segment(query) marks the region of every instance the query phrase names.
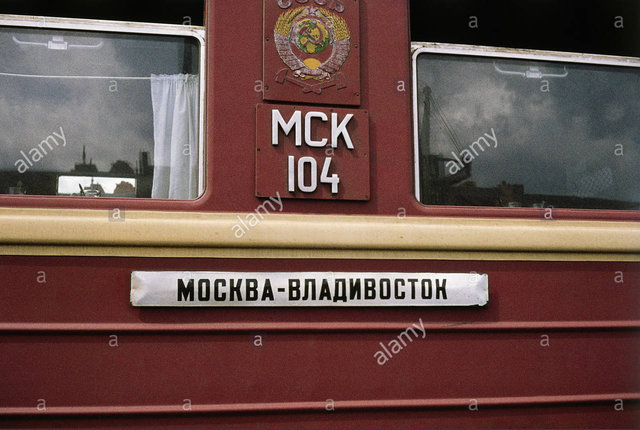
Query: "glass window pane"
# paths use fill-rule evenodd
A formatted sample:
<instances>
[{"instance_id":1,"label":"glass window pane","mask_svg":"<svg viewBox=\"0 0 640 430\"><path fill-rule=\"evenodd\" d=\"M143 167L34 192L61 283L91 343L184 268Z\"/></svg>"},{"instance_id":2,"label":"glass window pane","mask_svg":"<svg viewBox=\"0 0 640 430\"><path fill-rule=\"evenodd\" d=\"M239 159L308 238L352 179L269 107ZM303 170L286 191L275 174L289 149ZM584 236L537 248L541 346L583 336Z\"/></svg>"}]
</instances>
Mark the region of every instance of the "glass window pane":
<instances>
[{"instance_id":1,"label":"glass window pane","mask_svg":"<svg viewBox=\"0 0 640 430\"><path fill-rule=\"evenodd\" d=\"M577 208L598 209L640 209L640 68L634 67L497 58L477 56L429 53L417 55L417 109L420 201L429 205Z\"/></svg>"},{"instance_id":2,"label":"glass window pane","mask_svg":"<svg viewBox=\"0 0 640 430\"><path fill-rule=\"evenodd\" d=\"M191 199L198 197L199 117L199 91L200 43L195 37L63 30L0 26L0 174L0 194L50 195L112 197L147 197ZM73 190L69 188L72 176L78 177Z\"/></svg>"}]
</instances>

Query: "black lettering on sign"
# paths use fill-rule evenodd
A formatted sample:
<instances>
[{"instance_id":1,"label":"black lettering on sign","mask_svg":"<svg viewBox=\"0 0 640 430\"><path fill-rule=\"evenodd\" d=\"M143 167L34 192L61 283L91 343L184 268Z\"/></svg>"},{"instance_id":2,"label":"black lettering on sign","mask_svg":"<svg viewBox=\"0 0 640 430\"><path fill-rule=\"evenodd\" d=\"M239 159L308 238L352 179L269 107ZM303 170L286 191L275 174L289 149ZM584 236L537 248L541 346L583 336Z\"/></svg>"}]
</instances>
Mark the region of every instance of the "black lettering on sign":
<instances>
[{"instance_id":1,"label":"black lettering on sign","mask_svg":"<svg viewBox=\"0 0 640 430\"><path fill-rule=\"evenodd\" d=\"M361 298L361 283L360 279L351 279L349 280L350 288L350 299L353 300L360 300Z\"/></svg>"},{"instance_id":2,"label":"black lettering on sign","mask_svg":"<svg viewBox=\"0 0 640 430\"><path fill-rule=\"evenodd\" d=\"M395 284L395 291L394 295L395 299L400 300L405 298L405 292L401 291L400 292L400 287L404 286L406 284L405 283L404 279L395 279L394 286Z\"/></svg>"},{"instance_id":3,"label":"black lettering on sign","mask_svg":"<svg viewBox=\"0 0 640 430\"><path fill-rule=\"evenodd\" d=\"M411 287L411 299L414 300L415 300L416 297L415 292L416 283L418 282L418 279L408 279L408 281Z\"/></svg>"},{"instance_id":4,"label":"black lettering on sign","mask_svg":"<svg viewBox=\"0 0 640 430\"><path fill-rule=\"evenodd\" d=\"M198 282L198 300L201 301L209 301L210 299L210 283L209 279L200 279Z\"/></svg>"},{"instance_id":5,"label":"black lettering on sign","mask_svg":"<svg viewBox=\"0 0 640 430\"><path fill-rule=\"evenodd\" d=\"M267 300L274 301L274 297L273 290L271 284L270 279L267 278L264 286L263 293L261 299L263 301Z\"/></svg>"},{"instance_id":6,"label":"black lettering on sign","mask_svg":"<svg viewBox=\"0 0 640 430\"><path fill-rule=\"evenodd\" d=\"M391 298L391 283L390 279L384 278L380 280L380 293L379 291L380 298L386 300Z\"/></svg>"},{"instance_id":7,"label":"black lettering on sign","mask_svg":"<svg viewBox=\"0 0 640 430\"><path fill-rule=\"evenodd\" d=\"M234 301L234 296L238 297L237 298L237 301L242 301L242 297L240 289L242 285L242 279L238 279L235 284L233 279L231 280L230 281L230 301Z\"/></svg>"},{"instance_id":8,"label":"black lettering on sign","mask_svg":"<svg viewBox=\"0 0 640 430\"><path fill-rule=\"evenodd\" d=\"M301 287L299 279L289 279L288 285L289 289L289 300L292 301L296 301L300 300L301 294L301 290L300 292Z\"/></svg>"},{"instance_id":9,"label":"black lettering on sign","mask_svg":"<svg viewBox=\"0 0 640 430\"><path fill-rule=\"evenodd\" d=\"M432 297L432 283L431 279L423 279L421 283L421 295L422 299L427 300L431 299Z\"/></svg>"},{"instance_id":10,"label":"black lettering on sign","mask_svg":"<svg viewBox=\"0 0 640 430\"><path fill-rule=\"evenodd\" d=\"M177 291L178 301L194 301L194 279L189 279L186 287L182 279L178 279L178 284Z\"/></svg>"},{"instance_id":11,"label":"black lettering on sign","mask_svg":"<svg viewBox=\"0 0 640 430\"><path fill-rule=\"evenodd\" d=\"M436 299L438 299L442 297L443 300L447 300L446 285L446 279L441 279L443 280L436 280ZM442 284L440 284L440 281L442 281Z\"/></svg>"},{"instance_id":12,"label":"black lettering on sign","mask_svg":"<svg viewBox=\"0 0 640 430\"><path fill-rule=\"evenodd\" d=\"M364 281L365 300L376 300L375 279L369 278L365 278Z\"/></svg>"},{"instance_id":13,"label":"black lettering on sign","mask_svg":"<svg viewBox=\"0 0 640 430\"><path fill-rule=\"evenodd\" d=\"M302 299L304 301L308 300L310 296L312 301L316 299L316 280L314 279L305 279L304 286L304 293Z\"/></svg>"},{"instance_id":14,"label":"black lettering on sign","mask_svg":"<svg viewBox=\"0 0 640 430\"><path fill-rule=\"evenodd\" d=\"M224 292L220 292L221 289L226 286L226 281L223 279L216 279L214 282L214 300L217 301L225 301L226 299L226 293Z\"/></svg>"},{"instance_id":15,"label":"black lettering on sign","mask_svg":"<svg viewBox=\"0 0 640 430\"><path fill-rule=\"evenodd\" d=\"M330 289L327 279L323 279L319 297L319 300L331 300L331 296Z\"/></svg>"},{"instance_id":16,"label":"black lettering on sign","mask_svg":"<svg viewBox=\"0 0 640 430\"><path fill-rule=\"evenodd\" d=\"M257 301L258 299L258 280L256 279L247 279L246 282L246 300L249 301Z\"/></svg>"}]
</instances>

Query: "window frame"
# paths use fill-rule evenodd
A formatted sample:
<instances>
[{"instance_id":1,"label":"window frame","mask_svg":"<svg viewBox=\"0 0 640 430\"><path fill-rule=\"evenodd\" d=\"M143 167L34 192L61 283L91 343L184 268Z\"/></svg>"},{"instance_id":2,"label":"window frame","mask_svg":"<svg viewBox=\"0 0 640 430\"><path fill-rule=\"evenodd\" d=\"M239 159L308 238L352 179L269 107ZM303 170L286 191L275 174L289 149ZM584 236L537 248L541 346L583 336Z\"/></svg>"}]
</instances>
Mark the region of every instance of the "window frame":
<instances>
[{"instance_id":1,"label":"window frame","mask_svg":"<svg viewBox=\"0 0 640 430\"><path fill-rule=\"evenodd\" d=\"M40 29L52 29L141 35L174 36L192 37L198 42L199 64L199 97L198 104L199 108L198 127L198 196L194 199L181 200L128 197L104 198L98 200L105 200L123 199L135 201L154 201L167 200L179 202L193 202L202 198L206 192L206 98L207 47L205 26L200 26L154 23L147 23L124 21L114 21L91 19L51 17L43 16L31 16L0 14L0 26ZM28 195L27 198L77 199L79 197L59 196ZM11 195L9 194L0 194L0 199Z\"/></svg>"},{"instance_id":2,"label":"window frame","mask_svg":"<svg viewBox=\"0 0 640 430\"><path fill-rule=\"evenodd\" d=\"M420 185L420 167L418 113L418 80L417 59L423 53L465 56L515 59L601 65L610 66L640 68L640 58L554 51L510 48L429 42L411 42L411 58L412 92L411 96L413 136L413 167L414 191L413 196L419 205L425 208L445 210L449 214L453 209L458 215L470 210L476 212L493 213L497 210L502 213L526 217L532 208L506 208L494 206L468 206L430 205L423 203L420 199L421 192ZM632 210L590 209L558 208L553 210L587 213L592 214L602 214L607 219L609 214L624 214L622 218L635 218L640 211ZM620 218L613 215L611 218Z\"/></svg>"}]
</instances>

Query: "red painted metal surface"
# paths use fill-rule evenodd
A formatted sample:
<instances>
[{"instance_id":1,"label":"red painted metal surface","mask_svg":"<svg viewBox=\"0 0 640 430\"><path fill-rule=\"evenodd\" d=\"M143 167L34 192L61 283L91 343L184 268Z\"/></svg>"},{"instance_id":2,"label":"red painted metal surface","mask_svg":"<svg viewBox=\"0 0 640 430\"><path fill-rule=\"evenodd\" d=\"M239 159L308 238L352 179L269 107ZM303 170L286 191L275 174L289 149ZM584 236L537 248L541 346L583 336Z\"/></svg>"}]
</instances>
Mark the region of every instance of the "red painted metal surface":
<instances>
[{"instance_id":1,"label":"red painted metal surface","mask_svg":"<svg viewBox=\"0 0 640 430\"><path fill-rule=\"evenodd\" d=\"M38 257L2 256L0 260L0 427L23 427L358 428L567 427L632 428L640 426L640 264L601 262L441 261L397 260ZM340 271L476 272L489 274L490 304L485 308L367 309L142 309L129 306L129 283L131 270ZM109 208L211 212L253 211L264 200L255 196L256 105L264 103L262 93L255 90L262 76L263 11L261 2L208 1L207 160L207 192L195 202L111 199L0 196L0 207ZM408 13L406 1L360 0L361 108L369 113L370 197L368 201L286 200L284 213L396 215L402 207L408 216L458 216L543 218L544 209L506 208L434 208L421 205L413 197L410 92L398 92L398 80L410 80ZM407 327L421 323L426 337L413 341L381 366L373 354ZM639 212L554 210L554 219L640 220ZM624 273L624 282L616 282L618 273Z\"/></svg>"},{"instance_id":2,"label":"red painted metal surface","mask_svg":"<svg viewBox=\"0 0 640 430\"><path fill-rule=\"evenodd\" d=\"M390 324L388 330L396 330L422 318L424 322L455 328L454 324L469 324L469 331L476 325L513 324L514 329L527 328L520 324L536 324L532 328L545 328L545 322L556 328L572 328L555 325L571 322L594 324L636 324L640 319L640 266L636 263L437 261L396 260L212 259L87 258L73 257L1 257L0 278L7 287L0 290L1 323L84 324L88 326L115 324L166 324L168 329L179 324L215 325L234 324L265 324L271 329L278 323L303 324L320 324L321 329L338 329L340 324L369 323L376 330L383 329L383 324ZM388 308L280 309L276 312L270 309L230 308L200 312L184 309L158 309L134 308L129 305L130 273L134 270L306 271L362 271L467 273L472 271L489 274L489 306L481 308L460 308L398 309ZM44 271L46 283L38 283L39 271ZM617 272L622 272L624 283L616 283ZM355 326L351 329L366 330L366 326ZM573 329L582 329L579 323ZM30 295L38 292L30 301Z\"/></svg>"},{"instance_id":3,"label":"red painted metal surface","mask_svg":"<svg viewBox=\"0 0 640 430\"><path fill-rule=\"evenodd\" d=\"M0 375L5 388L0 395L0 414L10 426L35 426L56 423L81 426L96 421L117 425L134 425L142 414L155 425L295 427L404 427L525 426L582 426L631 427L639 425L640 373L640 267L630 263L571 263L551 262L308 260L94 258L84 257L3 257L0 275L7 287L0 290L0 356L4 357ZM259 271L308 270L485 272L490 279L490 303L486 308L456 309L142 309L128 306L130 270L255 270ZM423 324L426 336L415 340L380 366L373 355L411 324ZM38 399L46 400L47 411L37 411ZM616 282L616 273L624 272L624 283ZM622 401L625 410L616 410L617 401ZM192 410L181 409L188 399ZM46 283L37 282L43 272Z\"/></svg>"}]
</instances>

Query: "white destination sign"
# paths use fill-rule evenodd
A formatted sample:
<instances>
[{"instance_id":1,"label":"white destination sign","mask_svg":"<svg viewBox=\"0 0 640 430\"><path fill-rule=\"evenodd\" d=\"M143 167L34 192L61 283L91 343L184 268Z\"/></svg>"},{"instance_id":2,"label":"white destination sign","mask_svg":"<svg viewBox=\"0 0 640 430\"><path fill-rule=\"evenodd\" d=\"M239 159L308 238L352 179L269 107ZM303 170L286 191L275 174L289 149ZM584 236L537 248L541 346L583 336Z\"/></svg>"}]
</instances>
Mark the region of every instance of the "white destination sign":
<instances>
[{"instance_id":1,"label":"white destination sign","mask_svg":"<svg viewBox=\"0 0 640 430\"><path fill-rule=\"evenodd\" d=\"M488 303L488 278L487 274L464 273L312 272L210 272L206 271L192 272L170 271L132 271L131 276L131 290L130 297L132 306L211 307L323 307L336 306L359 307L382 306L388 307L411 306L482 306Z\"/></svg>"}]
</instances>

